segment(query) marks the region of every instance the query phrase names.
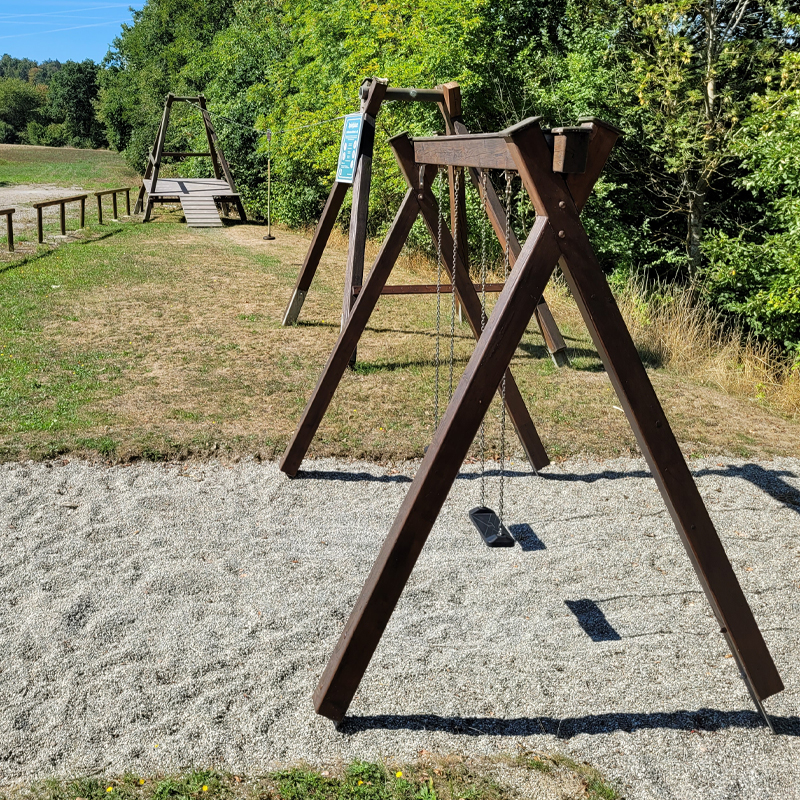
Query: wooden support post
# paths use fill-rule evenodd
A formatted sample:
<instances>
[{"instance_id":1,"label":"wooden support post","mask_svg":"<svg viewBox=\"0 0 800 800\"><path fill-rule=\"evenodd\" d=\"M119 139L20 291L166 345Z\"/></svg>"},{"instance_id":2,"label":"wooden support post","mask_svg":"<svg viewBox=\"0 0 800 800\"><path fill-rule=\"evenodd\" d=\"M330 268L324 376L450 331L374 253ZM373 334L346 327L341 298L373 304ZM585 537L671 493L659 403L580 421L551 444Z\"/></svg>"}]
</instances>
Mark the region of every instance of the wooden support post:
<instances>
[{"instance_id":1,"label":"wooden support post","mask_svg":"<svg viewBox=\"0 0 800 800\"><path fill-rule=\"evenodd\" d=\"M381 295L381 291L400 253L419 211L414 189L409 189L398 211L365 283L362 287L345 322L337 342L304 411L296 430L280 462L280 469L291 477L296 475L316 431L347 368L358 341Z\"/></svg>"},{"instance_id":2,"label":"wooden support post","mask_svg":"<svg viewBox=\"0 0 800 800\"><path fill-rule=\"evenodd\" d=\"M38 243L41 244L43 243L43 229L42 208L37 206L37 227Z\"/></svg>"},{"instance_id":3,"label":"wooden support post","mask_svg":"<svg viewBox=\"0 0 800 800\"><path fill-rule=\"evenodd\" d=\"M102 199L102 195L98 193L96 197L98 209L98 224L101 225L103 224Z\"/></svg>"},{"instance_id":4,"label":"wooden support post","mask_svg":"<svg viewBox=\"0 0 800 800\"><path fill-rule=\"evenodd\" d=\"M530 125L511 133L510 146L524 184L539 214L546 215L558 236L565 276L619 399L700 582L742 673L751 695L762 713L761 701L783 689L783 684L672 431L578 216L578 212L567 184L556 175L543 169L540 160L547 146L538 126Z\"/></svg>"},{"instance_id":5,"label":"wooden support post","mask_svg":"<svg viewBox=\"0 0 800 800\"><path fill-rule=\"evenodd\" d=\"M152 171L152 180L149 193L151 197L157 191L157 183L169 120L172 104L174 97L171 93L167 93L166 100L162 120L154 149ZM145 221L150 217L146 214Z\"/></svg>"},{"instance_id":6,"label":"wooden support post","mask_svg":"<svg viewBox=\"0 0 800 800\"><path fill-rule=\"evenodd\" d=\"M60 213L60 227L61 237L66 235L65 209L65 203L61 202L59 205Z\"/></svg>"},{"instance_id":7,"label":"wooden support post","mask_svg":"<svg viewBox=\"0 0 800 800\"><path fill-rule=\"evenodd\" d=\"M358 158L352 189L352 203L349 236L348 259L347 257L341 324L343 330L354 301L353 288L362 285L367 232L368 213L376 118L386 91L386 84L378 81L372 81L367 96L362 102L363 125ZM350 365L355 363L357 354L355 348L350 359Z\"/></svg>"},{"instance_id":8,"label":"wooden support post","mask_svg":"<svg viewBox=\"0 0 800 800\"><path fill-rule=\"evenodd\" d=\"M221 179L222 174L220 165L216 151L215 139L211 134L209 127L210 117L203 113L204 129L206 136L214 173L215 179ZM205 96L200 95L198 99L198 104L203 112L207 111Z\"/></svg>"},{"instance_id":9,"label":"wooden support post","mask_svg":"<svg viewBox=\"0 0 800 800\"><path fill-rule=\"evenodd\" d=\"M6 220L7 234L7 246L9 252L14 252L14 242L13 219L13 215L16 209L4 209L0 211L0 216L5 216Z\"/></svg>"},{"instance_id":10,"label":"wooden support post","mask_svg":"<svg viewBox=\"0 0 800 800\"><path fill-rule=\"evenodd\" d=\"M125 188L126 204L126 216L130 217L131 215L130 189L131 188Z\"/></svg>"},{"instance_id":11,"label":"wooden support post","mask_svg":"<svg viewBox=\"0 0 800 800\"><path fill-rule=\"evenodd\" d=\"M345 183L335 182L332 187L297 279L293 293L283 317L283 326L291 325L296 322L308 291L312 282L331 232L341 207L349 185Z\"/></svg>"},{"instance_id":12,"label":"wooden support post","mask_svg":"<svg viewBox=\"0 0 800 800\"><path fill-rule=\"evenodd\" d=\"M82 197L80 200L80 228L81 230L85 228L85 214L86 198Z\"/></svg>"},{"instance_id":13,"label":"wooden support post","mask_svg":"<svg viewBox=\"0 0 800 800\"><path fill-rule=\"evenodd\" d=\"M112 206L113 220L118 222L118 215L117 194L112 192Z\"/></svg>"}]
</instances>

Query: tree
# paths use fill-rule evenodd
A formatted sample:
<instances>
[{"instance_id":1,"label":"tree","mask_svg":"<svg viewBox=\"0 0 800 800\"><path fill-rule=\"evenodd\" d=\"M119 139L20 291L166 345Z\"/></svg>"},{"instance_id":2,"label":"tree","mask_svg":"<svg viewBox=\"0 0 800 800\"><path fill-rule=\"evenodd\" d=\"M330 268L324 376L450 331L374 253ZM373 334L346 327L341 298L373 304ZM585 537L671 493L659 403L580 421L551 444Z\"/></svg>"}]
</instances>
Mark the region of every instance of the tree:
<instances>
[{"instance_id":1,"label":"tree","mask_svg":"<svg viewBox=\"0 0 800 800\"><path fill-rule=\"evenodd\" d=\"M103 130L96 117L95 104L99 89L97 79L98 67L92 60L88 59L81 62L68 61L52 76L48 89L48 108L50 116L63 124L66 137L71 144L78 146L100 147L107 143Z\"/></svg>"},{"instance_id":2,"label":"tree","mask_svg":"<svg viewBox=\"0 0 800 800\"><path fill-rule=\"evenodd\" d=\"M39 119L39 110L43 107L45 100L45 93L42 87L38 87L16 78L0 78L0 135L0 141L11 143L23 141L28 122Z\"/></svg>"}]
</instances>

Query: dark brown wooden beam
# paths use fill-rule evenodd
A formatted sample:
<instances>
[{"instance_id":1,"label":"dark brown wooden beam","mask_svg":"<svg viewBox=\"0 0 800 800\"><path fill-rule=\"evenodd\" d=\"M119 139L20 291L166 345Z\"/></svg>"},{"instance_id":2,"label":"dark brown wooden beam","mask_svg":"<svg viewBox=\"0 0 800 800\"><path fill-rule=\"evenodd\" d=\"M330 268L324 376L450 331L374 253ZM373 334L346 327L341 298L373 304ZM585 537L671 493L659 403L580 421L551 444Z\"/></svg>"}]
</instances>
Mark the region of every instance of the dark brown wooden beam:
<instances>
[{"instance_id":1,"label":"dark brown wooden beam","mask_svg":"<svg viewBox=\"0 0 800 800\"><path fill-rule=\"evenodd\" d=\"M545 219L538 219L492 315L418 470L314 694L314 702L317 712L337 722L342 720L353 697L474 438L528 323L559 256L556 239Z\"/></svg>"},{"instance_id":2,"label":"dark brown wooden beam","mask_svg":"<svg viewBox=\"0 0 800 800\"><path fill-rule=\"evenodd\" d=\"M351 357L377 303L391 271L404 245L419 210L414 190L408 190L378 255L342 329L341 333L306 407L296 430L281 459L280 469L290 476L296 475L315 433L348 366Z\"/></svg>"},{"instance_id":3,"label":"dark brown wooden beam","mask_svg":"<svg viewBox=\"0 0 800 800\"><path fill-rule=\"evenodd\" d=\"M452 285L450 283L439 286L432 284L388 285L383 288L382 295L404 295L427 294L436 294L438 291L444 294L448 294L452 292ZM483 287L479 284L473 284L475 291L480 292L484 287L487 293L497 293L501 292L505 284L501 283L488 283ZM352 292L356 295L360 293L362 287L354 287Z\"/></svg>"},{"instance_id":4,"label":"dark brown wooden beam","mask_svg":"<svg viewBox=\"0 0 800 800\"><path fill-rule=\"evenodd\" d=\"M478 167L515 170L516 166L508 152L508 148L504 139L496 135L486 136L472 134L467 137L455 136L447 136L414 140L414 158L417 163L424 164L466 167Z\"/></svg>"},{"instance_id":5,"label":"dark brown wooden beam","mask_svg":"<svg viewBox=\"0 0 800 800\"><path fill-rule=\"evenodd\" d=\"M760 702L784 688L780 677L655 392L578 216L578 210L564 179L541 167L547 146L539 126L531 126L510 135L510 149L517 163L519 173L529 194L535 195L557 236L565 276L634 433L704 591L754 699L763 713Z\"/></svg>"},{"instance_id":6,"label":"dark brown wooden beam","mask_svg":"<svg viewBox=\"0 0 800 800\"><path fill-rule=\"evenodd\" d=\"M310 287L334 225L349 187L347 183L334 182L330 193L317 226L297 279L293 293L283 317L283 326L291 325L296 322L308 291Z\"/></svg>"}]
</instances>

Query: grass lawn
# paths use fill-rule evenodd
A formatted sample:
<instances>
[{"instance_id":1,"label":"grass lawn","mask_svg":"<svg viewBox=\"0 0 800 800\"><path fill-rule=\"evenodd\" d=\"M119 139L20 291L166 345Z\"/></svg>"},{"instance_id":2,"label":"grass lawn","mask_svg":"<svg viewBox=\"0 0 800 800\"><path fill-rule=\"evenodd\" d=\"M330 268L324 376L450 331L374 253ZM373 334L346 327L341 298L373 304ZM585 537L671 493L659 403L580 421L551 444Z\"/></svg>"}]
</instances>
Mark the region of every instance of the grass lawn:
<instances>
[{"instance_id":1,"label":"grass lawn","mask_svg":"<svg viewBox=\"0 0 800 800\"><path fill-rule=\"evenodd\" d=\"M0 187L18 184L47 184L66 187L79 186L93 190L139 185L139 179L135 172L129 168L116 152L102 150L90 151L73 148L58 148L0 144Z\"/></svg>"},{"instance_id":2,"label":"grass lawn","mask_svg":"<svg viewBox=\"0 0 800 800\"><path fill-rule=\"evenodd\" d=\"M4 791L0 787L0 800L181 800L511 800L519 796L559 797L565 800L617 800L621 795L594 768L561 755L522 752L518 755L469 762L458 757L437 758L427 754L416 763L390 766L381 763L355 762L343 768L318 770L307 768L295 768L257 777L248 777L211 771L197 770L180 775L152 777L129 773L119 777L49 780L26 787Z\"/></svg>"},{"instance_id":3,"label":"grass lawn","mask_svg":"<svg viewBox=\"0 0 800 800\"><path fill-rule=\"evenodd\" d=\"M218 229L188 229L172 211L145 225L136 220L98 227L91 219L80 240L54 247L47 245L12 255L0 251L0 456L10 459L78 453L113 460L217 455L274 458L283 451L338 335L346 240L339 236L326 253L296 327L283 328L280 321L309 241L308 235L278 229L276 241L265 242L260 225L239 225ZM308 455L385 460L420 457L433 429L435 296L382 298L360 345L357 368L345 376ZM604 457L637 453L634 438L575 307L565 291L549 290L548 299L570 349L573 368L557 370L550 361L537 329L530 327L511 365L551 459L583 454ZM729 394L680 372L651 365L649 374L687 455L767 456L800 453L800 425L762 400ZM390 282L435 282L430 264L404 256ZM454 378L457 382L475 344L466 325L456 323ZM495 402L486 428L490 451L499 451L499 404ZM23 148L35 157L31 170L43 169L45 148ZM115 169L125 171L117 155L101 152L84 156L117 162ZM443 329L448 330L449 296L443 297ZM442 364L442 395L447 397L448 367ZM512 429L508 432L509 448L520 452ZM88 176L95 167L77 165L76 169ZM442 353L449 353L448 339L442 340ZM66 151L68 159L85 151Z\"/></svg>"}]
</instances>

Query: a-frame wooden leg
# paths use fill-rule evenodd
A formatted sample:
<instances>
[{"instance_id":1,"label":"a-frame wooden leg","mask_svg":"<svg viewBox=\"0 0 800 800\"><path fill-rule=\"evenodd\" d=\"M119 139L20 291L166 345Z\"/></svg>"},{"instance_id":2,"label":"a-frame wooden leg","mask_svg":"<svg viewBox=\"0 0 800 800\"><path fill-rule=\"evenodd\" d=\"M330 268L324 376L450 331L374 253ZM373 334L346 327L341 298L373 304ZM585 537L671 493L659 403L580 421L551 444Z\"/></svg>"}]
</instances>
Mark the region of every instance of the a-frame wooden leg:
<instances>
[{"instance_id":1,"label":"a-frame wooden leg","mask_svg":"<svg viewBox=\"0 0 800 800\"><path fill-rule=\"evenodd\" d=\"M296 475L301 463L348 365L358 342L381 295L382 290L401 251L419 211L419 207L414 190L408 190L382 247L349 315L294 434L281 460L280 469L290 476Z\"/></svg>"},{"instance_id":2,"label":"a-frame wooden leg","mask_svg":"<svg viewBox=\"0 0 800 800\"><path fill-rule=\"evenodd\" d=\"M338 340L281 461L280 468L288 475L295 476L348 364L347 348L352 345L354 349L363 332L407 237L416 215L421 212L431 232L438 227L438 210L430 188L434 174L429 171L422 188L410 188ZM550 462L548 458L512 373L508 370L506 376L506 407L528 458L533 467L540 470ZM457 257L455 277L451 272L453 261L453 241L448 227L442 226L442 247L443 259L464 305L468 320L476 337L480 335L480 302L463 265ZM399 137L392 142L400 167L406 172L408 164L408 137ZM407 207L413 209L413 217L409 222L406 212Z\"/></svg>"},{"instance_id":3,"label":"a-frame wooden leg","mask_svg":"<svg viewBox=\"0 0 800 800\"><path fill-rule=\"evenodd\" d=\"M474 438L481 422L531 318L535 305L552 273L560 253L555 237L545 218L538 218L472 356L422 462L314 694L316 711L338 722L343 718Z\"/></svg>"},{"instance_id":4,"label":"a-frame wooden leg","mask_svg":"<svg viewBox=\"0 0 800 800\"><path fill-rule=\"evenodd\" d=\"M332 187L297 279L293 293L285 312L282 324L285 326L294 324L298 318L308 291L310 287L350 184L343 183L336 181Z\"/></svg>"},{"instance_id":5,"label":"a-frame wooden leg","mask_svg":"<svg viewBox=\"0 0 800 800\"><path fill-rule=\"evenodd\" d=\"M529 462L536 471L551 463L514 378L509 368L506 377L505 402L508 413ZM455 287L465 315L475 338L480 337L481 323L481 303L459 251L455 260L455 274L453 274L453 243L451 232L443 226L441 243L443 265ZM414 174L415 168L412 143L407 134L401 134L392 138L390 142L401 170L409 185L413 187L420 177ZM438 248L438 204L428 183L417 191L421 215L427 226L434 246Z\"/></svg>"},{"instance_id":6,"label":"a-frame wooden leg","mask_svg":"<svg viewBox=\"0 0 800 800\"><path fill-rule=\"evenodd\" d=\"M774 663L643 365L579 218L576 206L564 180L542 167L542 159L548 151L541 129L535 124L511 135L510 149L517 163L520 175L539 213L547 215L558 236L565 276L613 385L708 600L726 638L752 696L763 715L761 701L784 688Z\"/></svg>"}]
</instances>

